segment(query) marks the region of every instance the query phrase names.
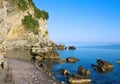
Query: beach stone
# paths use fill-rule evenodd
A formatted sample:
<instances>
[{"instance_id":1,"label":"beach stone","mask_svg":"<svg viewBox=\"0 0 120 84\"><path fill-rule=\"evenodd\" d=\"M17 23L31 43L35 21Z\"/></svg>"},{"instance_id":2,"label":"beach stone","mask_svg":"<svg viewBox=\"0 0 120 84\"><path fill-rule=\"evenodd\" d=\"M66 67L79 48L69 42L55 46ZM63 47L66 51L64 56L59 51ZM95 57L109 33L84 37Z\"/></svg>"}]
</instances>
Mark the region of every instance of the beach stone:
<instances>
[{"instance_id":1,"label":"beach stone","mask_svg":"<svg viewBox=\"0 0 120 84\"><path fill-rule=\"evenodd\" d=\"M12 67L12 74L13 80L15 83L13 84L31 84L29 83L34 84L52 84L52 83L51 79L52 80L54 81L52 82L56 82L56 84L60 84L56 81L52 79L52 77L49 76L43 72L44 71L38 70L40 69L36 67L32 64L28 62L21 61L19 60L5 58L11 63ZM32 76L29 76L30 75Z\"/></svg>"}]
</instances>

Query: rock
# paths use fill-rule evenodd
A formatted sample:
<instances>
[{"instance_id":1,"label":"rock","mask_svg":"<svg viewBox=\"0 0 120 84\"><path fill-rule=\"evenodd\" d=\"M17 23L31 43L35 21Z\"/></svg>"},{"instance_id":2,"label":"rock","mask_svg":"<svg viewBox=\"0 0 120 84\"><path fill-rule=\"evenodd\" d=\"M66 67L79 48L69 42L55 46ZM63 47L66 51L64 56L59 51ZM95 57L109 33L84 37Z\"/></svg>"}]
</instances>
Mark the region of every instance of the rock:
<instances>
[{"instance_id":1,"label":"rock","mask_svg":"<svg viewBox=\"0 0 120 84\"><path fill-rule=\"evenodd\" d=\"M0 44L0 64L2 68L3 69L7 69L7 61L3 59L5 58L3 56L6 52L6 46L2 44Z\"/></svg>"},{"instance_id":2,"label":"rock","mask_svg":"<svg viewBox=\"0 0 120 84\"><path fill-rule=\"evenodd\" d=\"M4 63L4 58L2 54L0 54L0 65L3 61Z\"/></svg>"},{"instance_id":3,"label":"rock","mask_svg":"<svg viewBox=\"0 0 120 84\"><path fill-rule=\"evenodd\" d=\"M62 64L64 64L66 61L66 59L58 59L60 60L56 60L55 63Z\"/></svg>"},{"instance_id":4,"label":"rock","mask_svg":"<svg viewBox=\"0 0 120 84\"><path fill-rule=\"evenodd\" d=\"M58 72L63 75L66 76L70 75L70 71L65 69L59 69Z\"/></svg>"},{"instance_id":5,"label":"rock","mask_svg":"<svg viewBox=\"0 0 120 84\"><path fill-rule=\"evenodd\" d=\"M38 60L42 60L42 57L37 55L36 57L35 55L35 59Z\"/></svg>"},{"instance_id":6,"label":"rock","mask_svg":"<svg viewBox=\"0 0 120 84\"><path fill-rule=\"evenodd\" d=\"M117 60L117 63L120 64L120 60Z\"/></svg>"},{"instance_id":7,"label":"rock","mask_svg":"<svg viewBox=\"0 0 120 84\"><path fill-rule=\"evenodd\" d=\"M78 74L82 76L89 76L90 75L90 71L85 69L83 66L79 66L78 69Z\"/></svg>"},{"instance_id":8,"label":"rock","mask_svg":"<svg viewBox=\"0 0 120 84\"><path fill-rule=\"evenodd\" d=\"M17 0L13 1L15 0L0 0L0 31L1 29L0 34L0 42L2 42L6 43L7 47L13 47L20 46L22 47L26 45L33 45L31 44L42 42L42 41L47 44L50 41L48 33L46 26L47 26L47 19L40 17L42 18L31 17L34 19L35 19L39 26L37 28L36 32L33 32L36 30L27 30L25 26L22 21L25 20L25 16L30 16L28 15L34 16L35 11L32 9L34 9L33 4L30 3L33 3L32 0L24 0L25 3L27 3L26 6L28 8L23 11L21 8L19 8L21 3Z\"/></svg>"},{"instance_id":9,"label":"rock","mask_svg":"<svg viewBox=\"0 0 120 84\"><path fill-rule=\"evenodd\" d=\"M96 65L92 64L92 68L93 67L95 71L100 72L108 72L112 70L113 69L113 65L111 63L104 61L100 59L98 59L97 62L98 65Z\"/></svg>"},{"instance_id":10,"label":"rock","mask_svg":"<svg viewBox=\"0 0 120 84\"><path fill-rule=\"evenodd\" d=\"M70 63L74 63L80 60L74 57L69 57L65 59L67 60L66 61Z\"/></svg>"},{"instance_id":11,"label":"rock","mask_svg":"<svg viewBox=\"0 0 120 84\"><path fill-rule=\"evenodd\" d=\"M39 65L42 69L43 71L47 72L48 70L47 65L43 64L45 63L40 63Z\"/></svg>"},{"instance_id":12,"label":"rock","mask_svg":"<svg viewBox=\"0 0 120 84\"><path fill-rule=\"evenodd\" d=\"M2 44L0 44L0 54L2 54L2 55L6 53L6 46Z\"/></svg>"},{"instance_id":13,"label":"rock","mask_svg":"<svg viewBox=\"0 0 120 84\"><path fill-rule=\"evenodd\" d=\"M61 44L57 45L56 46L59 51L60 50L64 50L65 45Z\"/></svg>"},{"instance_id":14,"label":"rock","mask_svg":"<svg viewBox=\"0 0 120 84\"><path fill-rule=\"evenodd\" d=\"M69 46L68 49L71 50L75 50L77 48L74 46Z\"/></svg>"},{"instance_id":15,"label":"rock","mask_svg":"<svg viewBox=\"0 0 120 84\"><path fill-rule=\"evenodd\" d=\"M65 84L65 82L63 81L61 81L61 84Z\"/></svg>"},{"instance_id":16,"label":"rock","mask_svg":"<svg viewBox=\"0 0 120 84\"><path fill-rule=\"evenodd\" d=\"M67 50L67 47L63 48L66 50Z\"/></svg>"},{"instance_id":17,"label":"rock","mask_svg":"<svg viewBox=\"0 0 120 84\"><path fill-rule=\"evenodd\" d=\"M80 76L80 75L76 75L72 77L69 77L68 80L69 84L87 84L91 83L92 80L89 78L85 78Z\"/></svg>"}]
</instances>

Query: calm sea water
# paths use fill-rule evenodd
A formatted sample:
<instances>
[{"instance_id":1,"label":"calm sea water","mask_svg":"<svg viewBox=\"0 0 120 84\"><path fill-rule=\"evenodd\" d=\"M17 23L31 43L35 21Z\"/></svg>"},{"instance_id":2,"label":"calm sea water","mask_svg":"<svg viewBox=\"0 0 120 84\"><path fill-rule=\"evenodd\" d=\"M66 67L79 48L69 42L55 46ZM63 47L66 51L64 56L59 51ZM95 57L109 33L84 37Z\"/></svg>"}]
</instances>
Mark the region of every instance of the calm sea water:
<instances>
[{"instance_id":1,"label":"calm sea water","mask_svg":"<svg viewBox=\"0 0 120 84\"><path fill-rule=\"evenodd\" d=\"M82 65L83 66L87 69L89 69L91 73L90 76L90 77L92 80L92 84L120 84L120 66L118 63L117 65L117 60L120 59L120 44L83 44L75 43L74 45L78 48L75 50L69 50L57 51L60 55L61 59L66 58L72 56L76 57L76 58L80 59L80 61L75 63L69 64L71 63L59 64L54 64L53 69L55 78L59 81L65 81L67 84L67 80L65 76L64 78L64 76L59 74L58 71L59 69L64 68L69 70L72 74L77 73L77 70L78 66ZM105 73L99 73L95 72L93 68L92 69L91 64L96 64L96 60L99 59L101 59L109 62L113 64L114 66L113 70L111 72ZM68 45L70 44L65 44Z\"/></svg>"}]
</instances>

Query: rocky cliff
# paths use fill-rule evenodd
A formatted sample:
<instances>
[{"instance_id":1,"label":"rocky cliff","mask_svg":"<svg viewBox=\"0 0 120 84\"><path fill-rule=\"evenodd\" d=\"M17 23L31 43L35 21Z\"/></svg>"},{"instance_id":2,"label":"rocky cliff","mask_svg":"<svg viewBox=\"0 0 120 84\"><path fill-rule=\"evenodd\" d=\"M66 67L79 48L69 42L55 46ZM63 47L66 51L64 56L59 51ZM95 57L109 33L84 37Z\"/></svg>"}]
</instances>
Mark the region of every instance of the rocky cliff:
<instances>
[{"instance_id":1,"label":"rocky cliff","mask_svg":"<svg viewBox=\"0 0 120 84\"><path fill-rule=\"evenodd\" d=\"M26 46L30 46L32 44L40 42L45 42L49 43L50 42L47 29L47 25L48 13L44 11L37 9L32 1L33 0L0 0L0 43L3 43L9 47L13 47Z\"/></svg>"}]
</instances>

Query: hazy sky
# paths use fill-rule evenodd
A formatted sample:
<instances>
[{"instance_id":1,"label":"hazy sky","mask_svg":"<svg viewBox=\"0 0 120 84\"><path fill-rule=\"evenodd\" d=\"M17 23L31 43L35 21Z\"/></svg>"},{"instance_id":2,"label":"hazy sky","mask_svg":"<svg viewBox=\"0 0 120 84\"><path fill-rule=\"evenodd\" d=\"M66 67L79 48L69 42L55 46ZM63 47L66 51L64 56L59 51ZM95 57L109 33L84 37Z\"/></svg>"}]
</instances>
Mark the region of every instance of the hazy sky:
<instances>
[{"instance_id":1,"label":"hazy sky","mask_svg":"<svg viewBox=\"0 0 120 84\"><path fill-rule=\"evenodd\" d=\"M49 32L50 38L55 41L71 41L90 42L120 42L120 0L33 0L36 6L42 10L49 12L49 17L47 28Z\"/></svg>"}]
</instances>

